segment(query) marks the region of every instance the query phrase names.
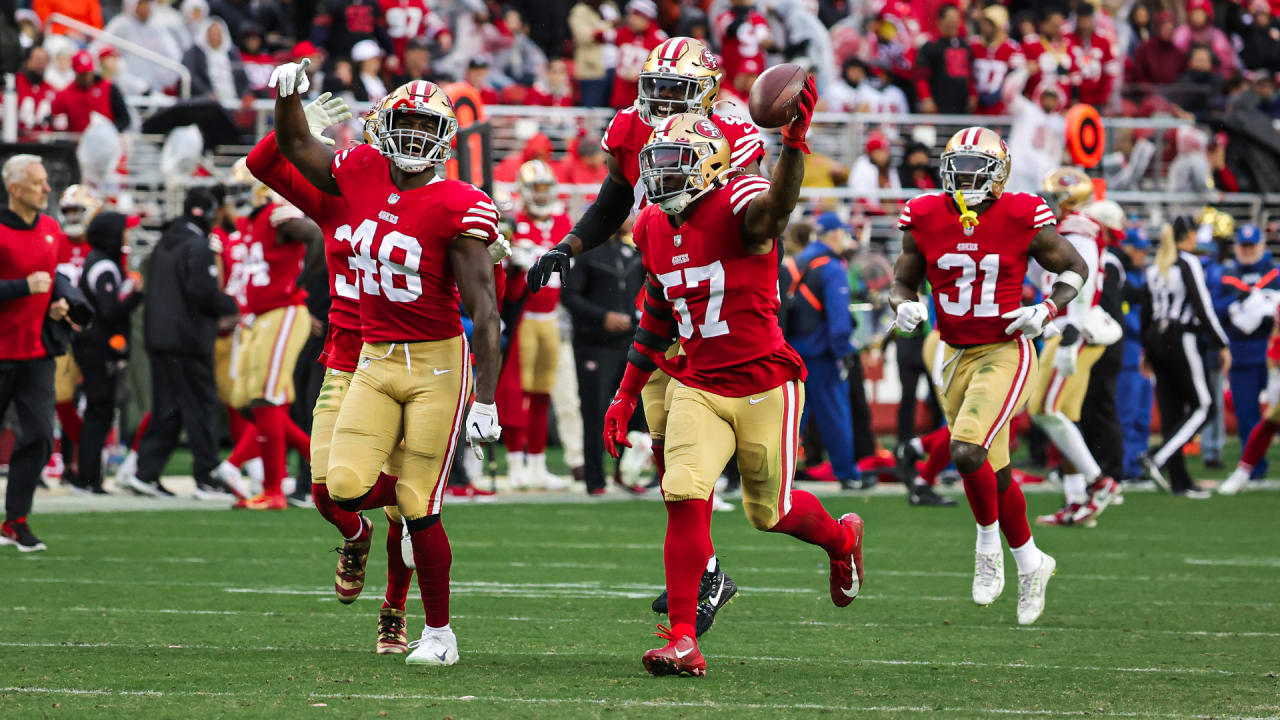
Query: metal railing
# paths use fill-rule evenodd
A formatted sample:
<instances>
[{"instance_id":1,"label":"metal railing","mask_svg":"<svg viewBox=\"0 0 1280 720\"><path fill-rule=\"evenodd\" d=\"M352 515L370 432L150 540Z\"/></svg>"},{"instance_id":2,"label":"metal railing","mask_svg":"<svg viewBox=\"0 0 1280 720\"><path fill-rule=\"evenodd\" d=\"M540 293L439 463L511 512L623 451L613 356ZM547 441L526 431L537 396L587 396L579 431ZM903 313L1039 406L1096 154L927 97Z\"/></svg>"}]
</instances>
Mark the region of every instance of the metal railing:
<instances>
[{"instance_id":1,"label":"metal railing","mask_svg":"<svg viewBox=\"0 0 1280 720\"><path fill-rule=\"evenodd\" d=\"M179 75L179 93L181 98L190 98L191 76L189 70L180 62L173 60L144 47L60 13L50 13L46 21L46 33L53 24L64 25L95 39L108 41L118 49L123 49L153 63L174 71Z\"/></svg>"}]
</instances>

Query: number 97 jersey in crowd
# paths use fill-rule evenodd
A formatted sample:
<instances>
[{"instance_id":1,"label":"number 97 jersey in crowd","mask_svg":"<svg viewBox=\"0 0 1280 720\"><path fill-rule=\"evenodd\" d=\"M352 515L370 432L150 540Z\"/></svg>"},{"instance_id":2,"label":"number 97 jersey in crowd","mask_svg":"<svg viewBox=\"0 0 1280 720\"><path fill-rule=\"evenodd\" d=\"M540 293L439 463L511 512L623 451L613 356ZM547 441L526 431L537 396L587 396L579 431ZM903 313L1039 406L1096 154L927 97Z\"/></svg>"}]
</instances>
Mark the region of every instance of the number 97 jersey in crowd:
<instances>
[{"instance_id":1,"label":"number 97 jersey in crowd","mask_svg":"<svg viewBox=\"0 0 1280 720\"><path fill-rule=\"evenodd\" d=\"M1027 274L1030 243L1041 228L1056 223L1054 214L1042 198L1033 194L1005 192L978 216L978 224L970 228L961 226L961 212L951 197L939 192L915 197L906 204L898 221L898 229L911 232L917 247L926 262L926 276L933 289L939 332L943 341L952 347L1006 342L1013 339L1004 332L1010 321L1000 316L1021 306L1023 282Z\"/></svg>"},{"instance_id":2,"label":"number 97 jersey in crowd","mask_svg":"<svg viewBox=\"0 0 1280 720\"><path fill-rule=\"evenodd\" d=\"M457 236L466 235L490 244L499 237L497 208L487 194L467 182L438 178L419 188L400 191L390 180L389 161L374 147L363 144L336 155L330 170L351 210L350 225L339 228L337 239L352 244L355 284L360 293L359 303L363 338L366 343L445 340L462 334L458 291L447 248Z\"/></svg>"}]
</instances>

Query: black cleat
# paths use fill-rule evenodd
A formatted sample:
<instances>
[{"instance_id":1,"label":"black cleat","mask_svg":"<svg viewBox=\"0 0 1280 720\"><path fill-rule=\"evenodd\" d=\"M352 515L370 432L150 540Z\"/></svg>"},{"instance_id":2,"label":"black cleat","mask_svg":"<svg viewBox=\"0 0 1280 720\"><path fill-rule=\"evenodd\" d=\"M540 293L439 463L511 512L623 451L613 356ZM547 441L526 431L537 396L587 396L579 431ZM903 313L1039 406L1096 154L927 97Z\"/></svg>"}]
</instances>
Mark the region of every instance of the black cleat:
<instances>
[{"instance_id":1,"label":"black cleat","mask_svg":"<svg viewBox=\"0 0 1280 720\"><path fill-rule=\"evenodd\" d=\"M45 544L34 535L29 526L24 516L12 521L6 519L0 526L0 545L11 545L15 547L21 552L35 552L47 550ZM698 623L702 623L700 617Z\"/></svg>"},{"instance_id":2,"label":"black cleat","mask_svg":"<svg viewBox=\"0 0 1280 720\"><path fill-rule=\"evenodd\" d=\"M696 636L700 637L711 628L717 613L737 594L738 588L735 582L721 571L713 574L712 591L698 602L695 626L696 630Z\"/></svg>"},{"instance_id":3,"label":"black cleat","mask_svg":"<svg viewBox=\"0 0 1280 720\"><path fill-rule=\"evenodd\" d=\"M727 597L718 601L716 611L723 607L724 603L737 592L737 585L725 575L717 561L716 571L704 571L700 581L699 594L699 603L709 599L715 590L721 587L722 577L724 582L733 588ZM658 614L668 614L668 594L665 589L651 604L652 611Z\"/></svg>"},{"instance_id":4,"label":"black cleat","mask_svg":"<svg viewBox=\"0 0 1280 720\"><path fill-rule=\"evenodd\" d=\"M908 496L909 504L913 506L927 506L950 507L957 504L955 499L938 495L932 487L926 483L922 484L908 486Z\"/></svg>"},{"instance_id":5,"label":"black cleat","mask_svg":"<svg viewBox=\"0 0 1280 720\"><path fill-rule=\"evenodd\" d=\"M915 449L912 441L898 443L894 453L896 462L894 473L899 482L910 488L917 475L916 463L920 460L921 456Z\"/></svg>"}]
</instances>

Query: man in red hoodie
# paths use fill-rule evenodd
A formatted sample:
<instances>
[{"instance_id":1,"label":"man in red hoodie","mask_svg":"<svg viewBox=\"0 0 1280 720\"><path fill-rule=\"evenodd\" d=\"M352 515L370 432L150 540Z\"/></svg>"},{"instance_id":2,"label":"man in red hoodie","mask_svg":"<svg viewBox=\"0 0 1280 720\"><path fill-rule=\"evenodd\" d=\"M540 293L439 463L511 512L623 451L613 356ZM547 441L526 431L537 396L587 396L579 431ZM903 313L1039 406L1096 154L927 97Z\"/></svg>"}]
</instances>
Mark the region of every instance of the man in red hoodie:
<instances>
[{"instance_id":1,"label":"man in red hoodie","mask_svg":"<svg viewBox=\"0 0 1280 720\"><path fill-rule=\"evenodd\" d=\"M122 94L110 81L103 79L95 74L93 57L87 50L81 50L73 56L72 67L77 76L73 82L55 95L52 105L52 125L55 130L80 134L89 126L91 117L95 113L102 115L112 122L118 130L123 131L129 126L129 113Z\"/></svg>"}]
</instances>

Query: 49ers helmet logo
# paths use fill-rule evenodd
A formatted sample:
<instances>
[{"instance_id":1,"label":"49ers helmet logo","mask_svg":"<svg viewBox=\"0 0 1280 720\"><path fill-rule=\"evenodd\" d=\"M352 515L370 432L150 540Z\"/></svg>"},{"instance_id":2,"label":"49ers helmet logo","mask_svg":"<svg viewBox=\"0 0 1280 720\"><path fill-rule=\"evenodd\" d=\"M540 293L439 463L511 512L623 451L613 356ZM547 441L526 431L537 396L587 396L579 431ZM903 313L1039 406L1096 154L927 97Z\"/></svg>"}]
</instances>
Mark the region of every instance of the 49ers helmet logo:
<instances>
[{"instance_id":1,"label":"49ers helmet logo","mask_svg":"<svg viewBox=\"0 0 1280 720\"><path fill-rule=\"evenodd\" d=\"M710 70L717 70L719 67L719 60L715 54L708 49L704 48L701 55L701 62L704 67Z\"/></svg>"},{"instance_id":2,"label":"49ers helmet logo","mask_svg":"<svg viewBox=\"0 0 1280 720\"><path fill-rule=\"evenodd\" d=\"M723 135L717 126L709 120L702 120L694 125L693 130L703 137L714 139L718 139L723 137Z\"/></svg>"}]
</instances>

